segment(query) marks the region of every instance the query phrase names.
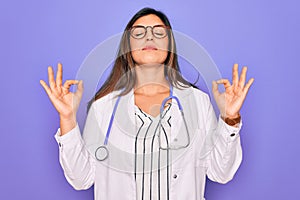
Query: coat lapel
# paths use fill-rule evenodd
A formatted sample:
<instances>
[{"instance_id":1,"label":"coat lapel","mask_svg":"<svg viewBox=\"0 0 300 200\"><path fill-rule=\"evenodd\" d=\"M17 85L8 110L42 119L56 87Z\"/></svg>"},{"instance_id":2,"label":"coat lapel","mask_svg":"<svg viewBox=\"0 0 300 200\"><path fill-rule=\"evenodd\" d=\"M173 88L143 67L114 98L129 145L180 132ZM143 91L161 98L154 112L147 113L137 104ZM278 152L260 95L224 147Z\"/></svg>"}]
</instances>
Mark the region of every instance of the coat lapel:
<instances>
[{"instance_id":1,"label":"coat lapel","mask_svg":"<svg viewBox=\"0 0 300 200\"><path fill-rule=\"evenodd\" d=\"M185 143L184 141L187 141L187 134L190 134L186 132L185 126L181 112L178 105L178 102L173 97L172 101L171 114L171 143L172 143L177 140L178 141L182 143L181 145ZM191 98L192 94L192 90L188 88L189 89L182 89L174 88L173 91L173 96L177 97L178 100L182 107L185 119L189 125L190 118L189 115L190 113L189 104L189 98Z\"/></svg>"}]
</instances>

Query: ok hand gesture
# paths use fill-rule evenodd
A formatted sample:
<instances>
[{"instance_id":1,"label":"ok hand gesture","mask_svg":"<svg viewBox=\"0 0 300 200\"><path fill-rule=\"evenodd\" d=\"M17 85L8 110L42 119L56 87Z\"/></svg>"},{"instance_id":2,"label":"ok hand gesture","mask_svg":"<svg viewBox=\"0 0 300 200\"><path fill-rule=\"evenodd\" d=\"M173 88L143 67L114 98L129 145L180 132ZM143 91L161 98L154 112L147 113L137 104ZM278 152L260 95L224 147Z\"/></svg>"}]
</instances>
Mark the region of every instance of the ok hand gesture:
<instances>
[{"instance_id":1,"label":"ok hand gesture","mask_svg":"<svg viewBox=\"0 0 300 200\"><path fill-rule=\"evenodd\" d=\"M233 119L239 117L239 113L248 91L254 80L252 77L245 85L247 67L243 67L241 74L239 79L238 70L238 64L234 64L233 68L232 77L232 84L230 83L228 79L221 79L217 81L213 81L213 89L212 87L214 97L219 108L222 118L226 118ZM225 88L225 92L221 93L219 92L218 88L218 84L223 84Z\"/></svg>"},{"instance_id":2,"label":"ok hand gesture","mask_svg":"<svg viewBox=\"0 0 300 200\"><path fill-rule=\"evenodd\" d=\"M54 106L58 112L60 116L61 120L71 120L71 119L76 121L76 112L77 112L82 95L83 91L83 85L82 81L72 80L67 80L63 85L62 82L62 64L58 62L58 70L56 76L56 81L54 78L54 74L53 70L51 66L48 67L48 76L50 88L43 80L40 80L40 84L42 85L49 97L49 98ZM75 93L70 92L69 90L71 86L72 85L78 85L77 90Z\"/></svg>"}]
</instances>

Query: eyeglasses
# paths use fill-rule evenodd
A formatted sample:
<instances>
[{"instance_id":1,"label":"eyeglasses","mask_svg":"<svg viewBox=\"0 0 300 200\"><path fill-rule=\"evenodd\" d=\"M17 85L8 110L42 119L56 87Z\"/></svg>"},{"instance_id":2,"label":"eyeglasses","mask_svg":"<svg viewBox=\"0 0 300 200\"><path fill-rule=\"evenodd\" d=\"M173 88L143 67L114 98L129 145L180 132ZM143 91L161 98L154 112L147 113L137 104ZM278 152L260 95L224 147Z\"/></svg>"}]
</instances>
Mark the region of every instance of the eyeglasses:
<instances>
[{"instance_id":1,"label":"eyeglasses","mask_svg":"<svg viewBox=\"0 0 300 200\"><path fill-rule=\"evenodd\" d=\"M130 30L130 34L133 38L137 39L141 39L145 37L147 32L148 28L151 28L152 35L156 38L159 39L161 39L167 36L169 29L167 26L163 25L156 25L152 27L153 26L147 26L147 27L140 25L136 25L138 26L133 26Z\"/></svg>"}]
</instances>

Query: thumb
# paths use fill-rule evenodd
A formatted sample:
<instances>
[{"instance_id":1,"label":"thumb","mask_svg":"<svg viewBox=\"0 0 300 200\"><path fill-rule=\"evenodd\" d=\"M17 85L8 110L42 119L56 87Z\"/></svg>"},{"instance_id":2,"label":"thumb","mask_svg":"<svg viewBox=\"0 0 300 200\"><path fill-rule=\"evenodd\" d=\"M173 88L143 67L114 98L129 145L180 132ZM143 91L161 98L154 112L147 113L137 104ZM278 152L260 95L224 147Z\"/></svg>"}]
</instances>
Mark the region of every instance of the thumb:
<instances>
[{"instance_id":1,"label":"thumb","mask_svg":"<svg viewBox=\"0 0 300 200\"><path fill-rule=\"evenodd\" d=\"M212 90L213 94L215 97L220 95L220 93L218 89L218 85L216 81L212 81Z\"/></svg>"},{"instance_id":2,"label":"thumb","mask_svg":"<svg viewBox=\"0 0 300 200\"><path fill-rule=\"evenodd\" d=\"M81 98L83 93L83 82L84 81L80 80L77 87L77 91L74 93L80 98Z\"/></svg>"}]
</instances>

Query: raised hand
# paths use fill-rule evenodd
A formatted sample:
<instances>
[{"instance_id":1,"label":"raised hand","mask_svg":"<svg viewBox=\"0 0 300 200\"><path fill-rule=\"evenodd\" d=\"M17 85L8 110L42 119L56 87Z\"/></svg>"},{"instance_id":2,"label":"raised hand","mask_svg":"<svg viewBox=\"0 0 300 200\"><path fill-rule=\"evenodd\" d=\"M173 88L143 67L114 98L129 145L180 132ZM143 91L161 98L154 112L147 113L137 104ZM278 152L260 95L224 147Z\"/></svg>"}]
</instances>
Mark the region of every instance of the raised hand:
<instances>
[{"instance_id":1,"label":"raised hand","mask_svg":"<svg viewBox=\"0 0 300 200\"><path fill-rule=\"evenodd\" d=\"M56 81L54 78L54 74L53 70L51 66L48 67L48 72L49 86L42 80L40 80L40 84L42 85L49 97L49 98L54 106L58 112L60 116L61 121L69 121L76 122L76 115L82 95L83 91L83 85L82 81L72 80L67 80L63 85L62 82L62 78L63 74L62 65L61 63L58 63L58 70L56 76ZM69 90L71 86L72 85L78 85L77 90L75 93L70 92Z\"/></svg>"},{"instance_id":2,"label":"raised hand","mask_svg":"<svg viewBox=\"0 0 300 200\"><path fill-rule=\"evenodd\" d=\"M248 92L248 91L254 80L252 77L245 85L246 77L247 67L243 67L241 74L239 79L238 70L238 64L234 64L233 68L232 77L232 85L228 79L221 79L217 81L213 81L213 89L212 87L214 97L219 108L222 117L224 118L228 118L233 119L238 117L239 115L240 110ZM223 84L225 88L225 92L221 93L219 92L218 88L218 84Z\"/></svg>"}]
</instances>

